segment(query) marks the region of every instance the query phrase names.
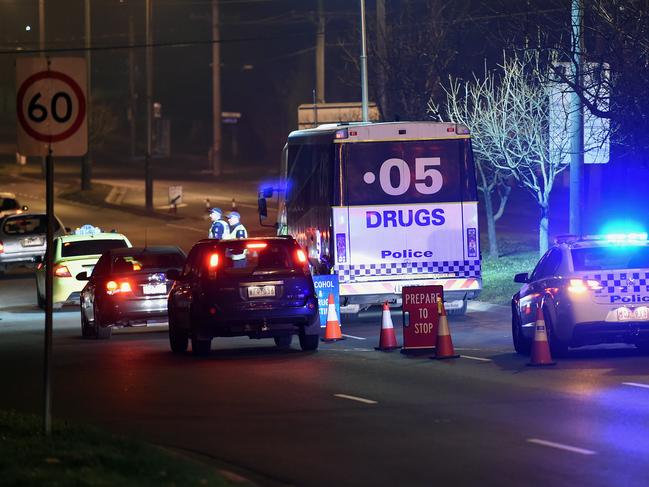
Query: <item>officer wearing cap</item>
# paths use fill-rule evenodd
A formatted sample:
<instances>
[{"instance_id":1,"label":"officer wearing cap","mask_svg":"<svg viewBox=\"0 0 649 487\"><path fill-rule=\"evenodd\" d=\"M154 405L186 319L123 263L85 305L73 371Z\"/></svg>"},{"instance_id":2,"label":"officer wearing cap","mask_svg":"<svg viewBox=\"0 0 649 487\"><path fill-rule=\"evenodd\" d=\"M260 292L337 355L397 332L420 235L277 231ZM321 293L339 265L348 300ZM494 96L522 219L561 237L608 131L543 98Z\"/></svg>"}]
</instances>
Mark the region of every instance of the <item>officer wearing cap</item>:
<instances>
[{"instance_id":1,"label":"officer wearing cap","mask_svg":"<svg viewBox=\"0 0 649 487\"><path fill-rule=\"evenodd\" d=\"M228 214L229 234L229 238L234 239L244 239L248 237L248 233L244 225L240 221L240 215L237 211L232 211Z\"/></svg>"},{"instance_id":2,"label":"officer wearing cap","mask_svg":"<svg viewBox=\"0 0 649 487\"><path fill-rule=\"evenodd\" d=\"M225 221L221 219L223 213L220 208L212 208L209 213L212 224L208 233L208 238L225 239L229 238L230 231L230 227Z\"/></svg>"}]
</instances>

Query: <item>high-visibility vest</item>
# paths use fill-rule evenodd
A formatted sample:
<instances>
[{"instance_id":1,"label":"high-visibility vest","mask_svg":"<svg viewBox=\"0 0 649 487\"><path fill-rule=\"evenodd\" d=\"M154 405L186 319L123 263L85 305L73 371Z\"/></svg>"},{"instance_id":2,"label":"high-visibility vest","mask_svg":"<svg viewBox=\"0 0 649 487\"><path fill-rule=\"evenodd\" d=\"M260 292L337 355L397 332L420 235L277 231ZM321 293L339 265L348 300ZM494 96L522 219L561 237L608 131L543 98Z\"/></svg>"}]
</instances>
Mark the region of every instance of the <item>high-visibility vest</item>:
<instances>
[{"instance_id":1,"label":"high-visibility vest","mask_svg":"<svg viewBox=\"0 0 649 487\"><path fill-rule=\"evenodd\" d=\"M221 220L216 220L218 221L213 222L208 234L209 239L210 238L223 239L227 239L229 236L229 226L226 222Z\"/></svg>"},{"instance_id":2,"label":"high-visibility vest","mask_svg":"<svg viewBox=\"0 0 649 487\"><path fill-rule=\"evenodd\" d=\"M234 239L243 239L248 237L248 233L244 225L240 223L238 223L232 228L230 228L229 237L229 238Z\"/></svg>"}]
</instances>

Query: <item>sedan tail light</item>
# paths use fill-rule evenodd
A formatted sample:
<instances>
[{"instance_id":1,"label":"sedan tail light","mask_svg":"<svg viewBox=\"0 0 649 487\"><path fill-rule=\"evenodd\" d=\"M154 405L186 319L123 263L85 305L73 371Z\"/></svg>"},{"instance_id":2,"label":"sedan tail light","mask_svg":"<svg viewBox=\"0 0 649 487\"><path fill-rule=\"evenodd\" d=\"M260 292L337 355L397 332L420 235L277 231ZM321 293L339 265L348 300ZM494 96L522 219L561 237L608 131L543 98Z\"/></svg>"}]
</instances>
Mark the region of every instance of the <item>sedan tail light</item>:
<instances>
[{"instance_id":1,"label":"sedan tail light","mask_svg":"<svg viewBox=\"0 0 649 487\"><path fill-rule=\"evenodd\" d=\"M296 257L297 261L301 264L306 264L307 262L307 258L305 253L302 249L298 249L296 252Z\"/></svg>"},{"instance_id":2,"label":"sedan tail light","mask_svg":"<svg viewBox=\"0 0 649 487\"><path fill-rule=\"evenodd\" d=\"M4 251L4 246L3 242L0 241L0 253L3 253Z\"/></svg>"},{"instance_id":3,"label":"sedan tail light","mask_svg":"<svg viewBox=\"0 0 649 487\"><path fill-rule=\"evenodd\" d=\"M68 277L72 277L70 272L66 265L58 265L54 267L54 276L64 278Z\"/></svg>"},{"instance_id":4,"label":"sedan tail light","mask_svg":"<svg viewBox=\"0 0 649 487\"><path fill-rule=\"evenodd\" d=\"M113 295L121 293L132 293L132 288L129 281L115 281L111 280L106 283L106 290L109 295Z\"/></svg>"}]
</instances>

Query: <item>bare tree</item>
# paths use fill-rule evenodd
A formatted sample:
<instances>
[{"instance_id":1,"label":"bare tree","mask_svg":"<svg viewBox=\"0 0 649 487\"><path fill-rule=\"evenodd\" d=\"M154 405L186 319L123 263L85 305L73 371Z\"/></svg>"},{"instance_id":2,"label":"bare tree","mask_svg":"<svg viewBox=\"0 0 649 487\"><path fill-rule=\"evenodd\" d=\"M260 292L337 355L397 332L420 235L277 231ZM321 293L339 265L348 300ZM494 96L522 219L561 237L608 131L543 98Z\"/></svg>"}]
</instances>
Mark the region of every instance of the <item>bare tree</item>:
<instances>
[{"instance_id":1,"label":"bare tree","mask_svg":"<svg viewBox=\"0 0 649 487\"><path fill-rule=\"evenodd\" d=\"M565 136L568 114L563 111L561 120L550 120L550 97L557 86L548 82L548 70L553 58L541 63L539 56L532 54L506 56L496 71L486 73L484 80L475 79L467 83L452 82L447 91L447 113L452 117L465 117L464 121L472 131L474 149L483 168L489 167L483 179L483 195L489 189L490 183L497 184L501 177L511 177L533 196L541 211L539 222L539 250L542 255L548 247L549 212L550 196L557 176L568 167L567 161L570 148L569 139ZM550 129L551 123L557 124L565 130Z\"/></svg>"},{"instance_id":2,"label":"bare tree","mask_svg":"<svg viewBox=\"0 0 649 487\"><path fill-rule=\"evenodd\" d=\"M493 73L485 73L485 79L475 78L471 81L464 82L450 77L448 87L444 88L446 95L444 113L440 113L439 107L433 101L429 101L429 111L440 120L450 120L467 126L472 134L472 143L477 173L477 186L483 198L487 221L487 229L489 245L489 255L494 258L499 256L496 228L496 222L502 217L512 188L507 182L507 171L498 168L494 158L501 158L494 143L500 128L494 119L499 101L495 98L496 90L496 79ZM494 206L494 199L498 200Z\"/></svg>"}]
</instances>

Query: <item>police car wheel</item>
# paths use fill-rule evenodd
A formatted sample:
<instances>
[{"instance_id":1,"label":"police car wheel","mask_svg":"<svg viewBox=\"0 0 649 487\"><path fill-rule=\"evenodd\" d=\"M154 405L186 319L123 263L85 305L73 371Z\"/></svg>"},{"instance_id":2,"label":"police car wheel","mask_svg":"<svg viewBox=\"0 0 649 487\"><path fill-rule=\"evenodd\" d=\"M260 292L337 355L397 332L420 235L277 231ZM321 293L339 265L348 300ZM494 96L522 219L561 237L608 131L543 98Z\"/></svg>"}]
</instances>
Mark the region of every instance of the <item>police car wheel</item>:
<instances>
[{"instance_id":1,"label":"police car wheel","mask_svg":"<svg viewBox=\"0 0 649 487\"><path fill-rule=\"evenodd\" d=\"M546 327L551 355L554 357L562 357L566 355L568 350L568 345L557 337L555 333L555 325L552 320L546 307L543 308L544 319Z\"/></svg>"},{"instance_id":2,"label":"police car wheel","mask_svg":"<svg viewBox=\"0 0 649 487\"><path fill-rule=\"evenodd\" d=\"M274 341L276 346L281 349L289 349L291 345L293 337L292 335L286 335L282 336L278 336L274 337Z\"/></svg>"},{"instance_id":3,"label":"police car wheel","mask_svg":"<svg viewBox=\"0 0 649 487\"><path fill-rule=\"evenodd\" d=\"M193 355L198 356L204 356L209 354L211 349L211 339L205 340L195 338L191 338L192 347L192 351Z\"/></svg>"},{"instance_id":4,"label":"police car wheel","mask_svg":"<svg viewBox=\"0 0 649 487\"><path fill-rule=\"evenodd\" d=\"M309 335L301 333L299 337L300 346L303 351L312 351L317 350L319 342L319 335Z\"/></svg>"},{"instance_id":5,"label":"police car wheel","mask_svg":"<svg viewBox=\"0 0 649 487\"><path fill-rule=\"evenodd\" d=\"M521 325L520 320L512 308L512 335L514 348L517 353L523 355L530 355L531 349L532 341L524 336Z\"/></svg>"}]
</instances>

